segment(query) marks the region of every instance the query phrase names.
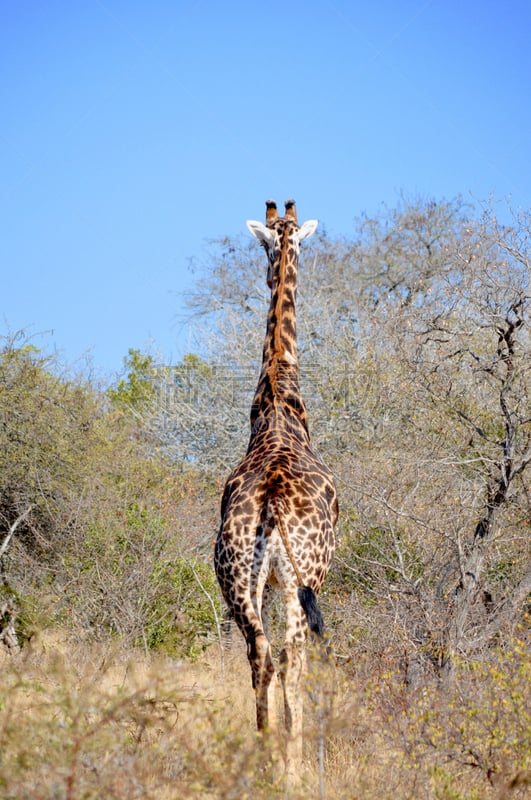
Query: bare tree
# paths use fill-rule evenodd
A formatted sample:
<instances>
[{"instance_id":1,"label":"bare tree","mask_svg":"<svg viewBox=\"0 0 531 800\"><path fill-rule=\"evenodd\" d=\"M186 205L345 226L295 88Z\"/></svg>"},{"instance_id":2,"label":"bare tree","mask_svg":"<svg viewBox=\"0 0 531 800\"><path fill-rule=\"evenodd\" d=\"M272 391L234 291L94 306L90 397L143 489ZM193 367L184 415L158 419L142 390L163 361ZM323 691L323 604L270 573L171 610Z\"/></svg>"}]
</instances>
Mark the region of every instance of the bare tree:
<instances>
[{"instance_id":1,"label":"bare tree","mask_svg":"<svg viewBox=\"0 0 531 800\"><path fill-rule=\"evenodd\" d=\"M525 475L531 456L531 348L528 243L528 218L516 219L516 227L503 229L486 214L481 221L470 221L446 252L444 262L432 275L414 301L400 293L380 301L366 329L367 342L359 365L373 363L375 390L367 394L365 407L373 413L373 432L361 467L343 467L355 512L353 558L345 567L378 602L378 613L392 622L393 639L401 639L405 652L449 670L457 657L475 653L513 625L521 613L530 586L528 521L530 517L530 500Z\"/></svg>"}]
</instances>

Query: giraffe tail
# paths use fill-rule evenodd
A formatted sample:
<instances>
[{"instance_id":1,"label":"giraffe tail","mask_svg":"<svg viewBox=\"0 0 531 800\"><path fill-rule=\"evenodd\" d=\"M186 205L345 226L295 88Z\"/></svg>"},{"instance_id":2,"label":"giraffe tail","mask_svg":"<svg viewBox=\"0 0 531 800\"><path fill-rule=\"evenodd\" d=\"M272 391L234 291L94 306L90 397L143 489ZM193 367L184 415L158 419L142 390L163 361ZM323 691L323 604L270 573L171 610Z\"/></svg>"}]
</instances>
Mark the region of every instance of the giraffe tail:
<instances>
[{"instance_id":1,"label":"giraffe tail","mask_svg":"<svg viewBox=\"0 0 531 800\"><path fill-rule=\"evenodd\" d=\"M322 639L324 635L324 621L317 600L316 595L312 588L308 586L299 586L298 591L298 597L307 619L310 630L317 636Z\"/></svg>"}]
</instances>

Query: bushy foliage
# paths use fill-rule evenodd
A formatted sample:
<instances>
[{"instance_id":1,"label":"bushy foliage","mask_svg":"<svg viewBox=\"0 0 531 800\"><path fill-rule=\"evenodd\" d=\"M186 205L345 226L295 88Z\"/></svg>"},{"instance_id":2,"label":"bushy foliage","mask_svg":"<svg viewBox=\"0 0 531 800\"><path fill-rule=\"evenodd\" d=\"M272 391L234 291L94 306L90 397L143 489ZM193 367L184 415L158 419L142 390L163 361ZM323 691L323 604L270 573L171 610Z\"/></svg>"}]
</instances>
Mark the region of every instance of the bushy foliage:
<instances>
[{"instance_id":1,"label":"bushy foliage","mask_svg":"<svg viewBox=\"0 0 531 800\"><path fill-rule=\"evenodd\" d=\"M111 386L106 393L114 405L130 410L141 410L147 406L153 401L156 392L154 384L157 374L153 356L149 354L143 354L139 350L131 348L124 360L124 366L128 370L127 377L119 380L116 386Z\"/></svg>"},{"instance_id":2,"label":"bushy foliage","mask_svg":"<svg viewBox=\"0 0 531 800\"><path fill-rule=\"evenodd\" d=\"M215 622L211 605L203 607L194 599L199 589L190 582L190 572L197 563L197 539L191 542L186 528L189 478L179 466L154 457L149 435L138 422L138 409L144 407L152 387L134 375L139 368L144 376L151 363L133 352L129 384L120 384L110 402L87 383L62 376L55 363L29 344L8 340L0 356L0 514L6 547L0 560L5 593L9 592L17 609L16 630L20 643L41 626L59 621L97 637L111 635L155 647L161 644L161 637L153 635L154 620L165 618L167 628L179 615L187 619L181 644L175 633L173 652L188 655L201 646L195 642L214 637ZM212 590L203 563L196 567Z\"/></svg>"},{"instance_id":3,"label":"bushy foliage","mask_svg":"<svg viewBox=\"0 0 531 800\"><path fill-rule=\"evenodd\" d=\"M174 560L161 559L155 564L151 577L151 583L156 586L151 618L147 622L144 634L148 648L162 651L168 654L194 658L211 643L221 616L221 607L216 579L212 566L189 558L180 557Z\"/></svg>"}]
</instances>

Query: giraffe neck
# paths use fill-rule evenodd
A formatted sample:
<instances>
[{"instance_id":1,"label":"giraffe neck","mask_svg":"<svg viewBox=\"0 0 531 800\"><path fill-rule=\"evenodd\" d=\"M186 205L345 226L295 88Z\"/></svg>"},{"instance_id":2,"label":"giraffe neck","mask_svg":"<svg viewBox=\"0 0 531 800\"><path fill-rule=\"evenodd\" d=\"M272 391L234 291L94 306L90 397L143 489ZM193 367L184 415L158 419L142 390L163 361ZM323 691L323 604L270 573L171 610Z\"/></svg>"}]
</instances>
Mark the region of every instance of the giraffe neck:
<instances>
[{"instance_id":1,"label":"giraffe neck","mask_svg":"<svg viewBox=\"0 0 531 800\"><path fill-rule=\"evenodd\" d=\"M297 254L293 245L290 241L288 225L283 229L280 256L273 274L271 297L263 354L262 367L267 367L277 361L283 361L298 368L298 361L296 337L296 299L298 268Z\"/></svg>"},{"instance_id":2,"label":"giraffe neck","mask_svg":"<svg viewBox=\"0 0 531 800\"><path fill-rule=\"evenodd\" d=\"M271 294L263 352L261 372L251 411L251 424L254 426L257 419L275 411L287 411L292 423L303 425L306 435L308 431L306 409L300 393L299 382L299 370L296 337L296 300L298 265L298 256L296 248L290 238L290 228L287 224L282 231L280 257L274 265Z\"/></svg>"}]
</instances>

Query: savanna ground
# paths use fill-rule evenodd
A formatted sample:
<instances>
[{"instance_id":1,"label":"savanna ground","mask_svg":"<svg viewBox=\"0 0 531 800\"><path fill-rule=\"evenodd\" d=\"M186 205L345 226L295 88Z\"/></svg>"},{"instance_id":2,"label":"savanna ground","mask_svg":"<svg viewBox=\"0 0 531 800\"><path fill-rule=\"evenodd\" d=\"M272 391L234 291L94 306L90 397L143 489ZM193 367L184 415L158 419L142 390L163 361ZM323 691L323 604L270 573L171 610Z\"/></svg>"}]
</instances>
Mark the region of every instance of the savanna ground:
<instances>
[{"instance_id":1,"label":"savanna ground","mask_svg":"<svg viewBox=\"0 0 531 800\"><path fill-rule=\"evenodd\" d=\"M223 481L247 446L249 406L258 371L268 301L263 253L244 239L217 242L188 302L199 329L198 350L173 367L159 365L155 354L129 351L124 378L103 391L87 370L77 373L46 353L25 332L3 337L0 358L0 795L4 800L116 800L140 798L341 798L361 800L514 800L529 796L531 776L529 617L531 589L531 368L530 215L520 211L501 224L490 207L478 213L457 201L416 201L359 221L353 237L331 240L323 233L304 253L300 274L298 329L302 391L308 405L313 443L336 476L341 508L335 559L320 600L335 658L325 663L315 651L305 693L305 762L299 788L285 790L254 731L254 707L248 663L238 631L230 639L211 560ZM277 611L275 647L281 647L282 617Z\"/></svg>"},{"instance_id":2,"label":"savanna ground","mask_svg":"<svg viewBox=\"0 0 531 800\"><path fill-rule=\"evenodd\" d=\"M244 650L238 639L225 655L223 668L216 646L194 663L187 661L66 640L51 632L42 632L18 656L2 656L2 686L0 692L0 786L3 799L95 798L171 800L175 798L270 798L287 796L281 782L263 770L262 750L254 730L254 705ZM290 798L322 797L373 800L397 798L488 799L528 797L531 718L529 703L530 671L523 640L516 638L511 649L497 655L488 665L468 665L452 686L426 685L411 693L399 675L379 664L364 662L344 666L323 665L317 657L307 685L305 763L300 787L287 793Z\"/></svg>"}]
</instances>

